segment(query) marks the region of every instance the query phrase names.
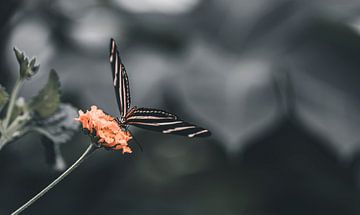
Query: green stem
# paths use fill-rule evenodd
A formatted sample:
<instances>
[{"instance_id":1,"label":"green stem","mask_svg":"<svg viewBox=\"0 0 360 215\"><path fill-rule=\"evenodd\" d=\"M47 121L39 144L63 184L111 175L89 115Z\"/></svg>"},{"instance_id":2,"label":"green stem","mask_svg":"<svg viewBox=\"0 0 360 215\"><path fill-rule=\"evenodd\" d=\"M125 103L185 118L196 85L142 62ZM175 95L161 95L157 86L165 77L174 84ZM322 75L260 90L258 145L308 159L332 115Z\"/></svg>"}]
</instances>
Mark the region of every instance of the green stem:
<instances>
[{"instance_id":1,"label":"green stem","mask_svg":"<svg viewBox=\"0 0 360 215\"><path fill-rule=\"evenodd\" d=\"M20 78L18 78L16 82L13 90L11 94L9 104L7 108L6 116L3 123L4 123L3 126L5 130L9 124L9 123L14 106L16 99L20 89L21 89L22 83L23 85L23 80Z\"/></svg>"},{"instance_id":2,"label":"green stem","mask_svg":"<svg viewBox=\"0 0 360 215\"><path fill-rule=\"evenodd\" d=\"M91 143L84 153L81 155L79 159L64 172L57 178L45 188L36 195L31 199L15 211L10 215L15 215L19 214L35 202L45 194L56 185L61 181L69 174L79 166L89 155L97 149L97 147L96 147Z\"/></svg>"},{"instance_id":3,"label":"green stem","mask_svg":"<svg viewBox=\"0 0 360 215\"><path fill-rule=\"evenodd\" d=\"M21 135L26 133L27 129L23 128L24 129L21 129L28 121L30 118L30 114L29 112L25 112L23 115L17 116L14 121L10 123L6 129L6 130L1 132L0 145L0 150L8 143L16 137L21 136Z\"/></svg>"},{"instance_id":4,"label":"green stem","mask_svg":"<svg viewBox=\"0 0 360 215\"><path fill-rule=\"evenodd\" d=\"M13 122L11 122L7 129L7 132L10 134L12 134L18 130L22 127L28 122L30 118L30 114L29 112L25 112L25 113L19 116L17 116Z\"/></svg>"}]
</instances>

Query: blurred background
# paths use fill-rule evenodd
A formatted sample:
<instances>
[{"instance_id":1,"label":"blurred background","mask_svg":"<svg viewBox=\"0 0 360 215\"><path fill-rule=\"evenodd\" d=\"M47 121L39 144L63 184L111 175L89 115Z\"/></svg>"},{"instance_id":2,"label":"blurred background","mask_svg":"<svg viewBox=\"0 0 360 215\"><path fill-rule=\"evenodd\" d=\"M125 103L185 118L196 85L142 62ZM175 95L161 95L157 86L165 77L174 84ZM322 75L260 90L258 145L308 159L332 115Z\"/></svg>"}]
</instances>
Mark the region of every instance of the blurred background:
<instances>
[{"instance_id":1,"label":"blurred background","mask_svg":"<svg viewBox=\"0 0 360 215\"><path fill-rule=\"evenodd\" d=\"M134 129L136 138L144 148L143 153L133 144L134 153L129 155L102 150L98 152L48 194L23 214L179 214L273 215L322 214L360 214L360 129L360 2L356 0L317 0L311 1L291 0L106 0L31 0L27 1L13 0L0 2L0 83L10 90L18 74L18 66L12 50L13 45L36 58L41 65L39 73L25 84L20 94L26 98L33 96L45 83L51 68L56 69L61 79L62 100L84 110L94 104L114 116L118 115L108 57L108 49L110 36L117 40L122 58L129 75L133 105L165 109L211 130L213 134L210 138L191 139ZM8 214L37 193L59 174L47 165L39 135L29 134L0 151L0 214ZM79 132L73 139L61 147L66 163L71 164L87 148L88 138Z\"/></svg>"}]
</instances>

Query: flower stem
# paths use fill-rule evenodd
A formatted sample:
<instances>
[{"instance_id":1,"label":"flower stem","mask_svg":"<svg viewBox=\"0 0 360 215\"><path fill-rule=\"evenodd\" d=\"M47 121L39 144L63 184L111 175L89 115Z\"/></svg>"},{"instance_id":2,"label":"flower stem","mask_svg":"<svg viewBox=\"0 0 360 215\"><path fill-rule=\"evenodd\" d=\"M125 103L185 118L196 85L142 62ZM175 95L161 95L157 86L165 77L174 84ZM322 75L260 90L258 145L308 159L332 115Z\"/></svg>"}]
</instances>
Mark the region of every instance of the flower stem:
<instances>
[{"instance_id":1,"label":"flower stem","mask_svg":"<svg viewBox=\"0 0 360 215\"><path fill-rule=\"evenodd\" d=\"M15 211L10 215L15 215L19 214L35 202L51 189L61 181L70 173L78 167L89 155L97 149L98 148L91 143L84 153L80 156L78 160L77 160L64 172L57 178L45 188L36 195L31 199Z\"/></svg>"},{"instance_id":2,"label":"flower stem","mask_svg":"<svg viewBox=\"0 0 360 215\"><path fill-rule=\"evenodd\" d=\"M6 116L3 122L3 127L6 129L9 123L13 109L16 99L20 89L21 89L22 83L23 85L23 81L20 77L16 82L13 90L12 91L10 98L9 104L7 108Z\"/></svg>"}]
</instances>

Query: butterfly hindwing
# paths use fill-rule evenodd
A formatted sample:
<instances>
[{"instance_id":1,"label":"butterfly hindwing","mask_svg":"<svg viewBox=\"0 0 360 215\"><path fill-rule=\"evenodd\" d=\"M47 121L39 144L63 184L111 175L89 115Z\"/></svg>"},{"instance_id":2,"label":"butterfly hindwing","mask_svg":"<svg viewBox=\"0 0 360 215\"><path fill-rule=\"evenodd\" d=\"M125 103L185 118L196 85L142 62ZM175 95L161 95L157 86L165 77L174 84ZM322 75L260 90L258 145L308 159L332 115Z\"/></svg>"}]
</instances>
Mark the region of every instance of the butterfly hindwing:
<instances>
[{"instance_id":1,"label":"butterfly hindwing","mask_svg":"<svg viewBox=\"0 0 360 215\"><path fill-rule=\"evenodd\" d=\"M139 108L131 113L131 115L126 117L125 123L131 125L146 129L164 133L165 134L174 134L183 136L194 137L209 136L210 132L207 130L192 124L184 121L180 119L175 115L171 113L162 110L149 108Z\"/></svg>"},{"instance_id":2,"label":"butterfly hindwing","mask_svg":"<svg viewBox=\"0 0 360 215\"><path fill-rule=\"evenodd\" d=\"M130 91L128 78L125 67L122 63L121 60L117 47L116 43L114 39L111 39L110 44L110 61L112 72L113 80L113 84L115 91L117 102L118 104L121 117L125 117L125 116L130 108L131 100L130 95Z\"/></svg>"}]
</instances>

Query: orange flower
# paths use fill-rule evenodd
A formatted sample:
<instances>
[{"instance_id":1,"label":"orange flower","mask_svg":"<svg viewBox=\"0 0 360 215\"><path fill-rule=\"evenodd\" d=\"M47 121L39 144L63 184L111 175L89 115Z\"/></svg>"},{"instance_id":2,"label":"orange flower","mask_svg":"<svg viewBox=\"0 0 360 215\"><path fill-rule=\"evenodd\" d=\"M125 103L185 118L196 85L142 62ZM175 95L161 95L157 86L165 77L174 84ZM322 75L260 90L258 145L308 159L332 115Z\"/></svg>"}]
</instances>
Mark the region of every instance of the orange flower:
<instances>
[{"instance_id":1,"label":"orange flower","mask_svg":"<svg viewBox=\"0 0 360 215\"><path fill-rule=\"evenodd\" d=\"M125 131L121 129L121 128L113 117L104 113L101 109L99 109L95 106L91 106L91 110L85 113L79 109L79 117L74 119L81 123L83 128L89 131L91 136L97 138L100 145L108 149L118 150L122 150L122 153L132 153L132 150L128 146L128 141L132 138L130 132Z\"/></svg>"}]
</instances>

